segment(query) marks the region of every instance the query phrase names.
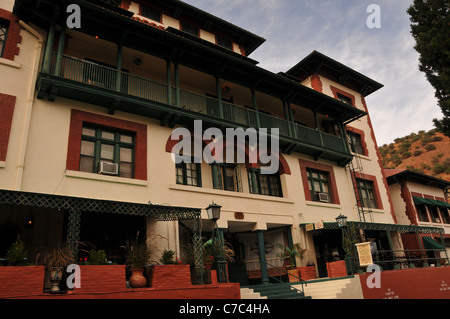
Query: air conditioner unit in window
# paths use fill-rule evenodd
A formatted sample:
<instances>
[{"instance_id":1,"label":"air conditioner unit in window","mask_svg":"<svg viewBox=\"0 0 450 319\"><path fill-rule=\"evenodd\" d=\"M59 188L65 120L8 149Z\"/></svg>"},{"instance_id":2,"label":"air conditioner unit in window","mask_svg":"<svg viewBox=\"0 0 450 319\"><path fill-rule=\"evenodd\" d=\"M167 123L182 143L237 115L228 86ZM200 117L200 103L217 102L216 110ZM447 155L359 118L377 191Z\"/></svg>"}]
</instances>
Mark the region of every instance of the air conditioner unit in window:
<instances>
[{"instance_id":1,"label":"air conditioner unit in window","mask_svg":"<svg viewBox=\"0 0 450 319\"><path fill-rule=\"evenodd\" d=\"M116 163L100 162L98 166L98 174L111 175L118 175L118 164Z\"/></svg>"},{"instance_id":2,"label":"air conditioner unit in window","mask_svg":"<svg viewBox=\"0 0 450 319\"><path fill-rule=\"evenodd\" d=\"M317 200L319 200L321 202L329 202L329 194L327 193L316 193Z\"/></svg>"}]
</instances>

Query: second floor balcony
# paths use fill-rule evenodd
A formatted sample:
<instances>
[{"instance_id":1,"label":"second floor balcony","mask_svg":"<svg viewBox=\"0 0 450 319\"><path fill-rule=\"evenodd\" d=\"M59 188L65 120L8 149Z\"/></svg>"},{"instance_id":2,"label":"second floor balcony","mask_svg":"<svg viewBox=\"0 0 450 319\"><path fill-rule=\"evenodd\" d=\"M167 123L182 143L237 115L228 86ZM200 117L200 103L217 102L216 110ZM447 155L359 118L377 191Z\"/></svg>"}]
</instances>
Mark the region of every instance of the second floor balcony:
<instances>
[{"instance_id":1,"label":"second floor balcony","mask_svg":"<svg viewBox=\"0 0 450 319\"><path fill-rule=\"evenodd\" d=\"M118 110L159 119L162 125L173 127L178 124L190 127L196 119L202 120L204 130L208 127L257 128L267 128L269 133L271 128L278 128L280 137L280 147L283 152L298 152L316 157L334 161L339 165L345 165L352 157L345 139L339 136L325 133L318 128L313 128L282 118L212 97L133 74L97 63L67 55L62 55L58 60L57 53L53 53L48 72L41 72L37 82L38 98L48 97L50 101L59 96L105 107L111 115Z\"/></svg>"}]
</instances>

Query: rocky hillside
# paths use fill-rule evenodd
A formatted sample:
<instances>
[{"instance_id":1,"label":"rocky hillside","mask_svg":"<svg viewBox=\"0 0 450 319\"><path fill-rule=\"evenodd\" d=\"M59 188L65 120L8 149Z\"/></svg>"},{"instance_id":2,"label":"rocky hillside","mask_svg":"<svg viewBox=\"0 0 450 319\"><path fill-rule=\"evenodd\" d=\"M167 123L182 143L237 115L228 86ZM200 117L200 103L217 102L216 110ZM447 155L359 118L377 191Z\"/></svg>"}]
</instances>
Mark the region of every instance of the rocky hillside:
<instances>
[{"instance_id":1,"label":"rocky hillside","mask_svg":"<svg viewBox=\"0 0 450 319\"><path fill-rule=\"evenodd\" d=\"M384 168L406 169L433 176L450 181L450 139L442 134L432 130L427 132L421 131L409 135L404 137L395 139L393 143L381 146L380 151Z\"/></svg>"}]
</instances>

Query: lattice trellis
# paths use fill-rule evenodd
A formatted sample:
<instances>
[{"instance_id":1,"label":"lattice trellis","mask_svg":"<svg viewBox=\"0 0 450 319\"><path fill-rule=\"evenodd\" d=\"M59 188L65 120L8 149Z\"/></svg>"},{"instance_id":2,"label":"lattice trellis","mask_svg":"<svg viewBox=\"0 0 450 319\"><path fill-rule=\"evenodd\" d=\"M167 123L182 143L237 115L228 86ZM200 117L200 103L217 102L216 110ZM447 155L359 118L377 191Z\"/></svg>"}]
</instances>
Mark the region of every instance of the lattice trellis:
<instances>
[{"instance_id":1,"label":"lattice trellis","mask_svg":"<svg viewBox=\"0 0 450 319\"><path fill-rule=\"evenodd\" d=\"M437 234L441 234L445 231L443 228L427 226L408 225L392 224L373 223L363 222L357 222L349 221L348 224L352 224L357 229L369 230L392 231L403 233L414 233ZM324 228L321 230L333 230L340 229L339 225L335 222L324 222ZM307 224L301 224L300 226L302 230L305 230Z\"/></svg>"}]
</instances>

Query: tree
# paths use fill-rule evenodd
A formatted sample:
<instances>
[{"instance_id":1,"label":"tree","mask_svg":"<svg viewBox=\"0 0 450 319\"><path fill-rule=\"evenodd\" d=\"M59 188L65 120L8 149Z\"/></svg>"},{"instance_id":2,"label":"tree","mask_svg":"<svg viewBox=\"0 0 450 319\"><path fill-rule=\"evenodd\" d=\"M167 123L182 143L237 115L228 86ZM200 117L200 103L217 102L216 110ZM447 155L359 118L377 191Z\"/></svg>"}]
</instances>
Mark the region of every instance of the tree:
<instances>
[{"instance_id":1,"label":"tree","mask_svg":"<svg viewBox=\"0 0 450 319\"><path fill-rule=\"evenodd\" d=\"M443 114L442 120L434 119L433 121L438 131L442 132L446 136L450 137L450 2L447 0L414 0L413 4L406 11L410 15L411 27L411 33L416 42L415 49L419 54L419 70L424 72L430 84L434 87L437 100Z\"/></svg>"}]
</instances>

